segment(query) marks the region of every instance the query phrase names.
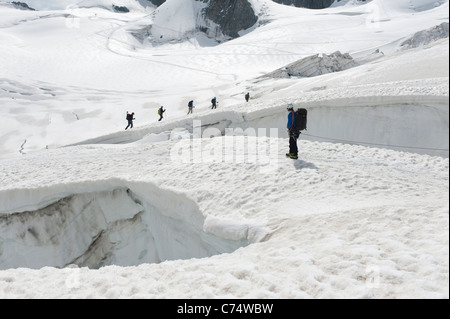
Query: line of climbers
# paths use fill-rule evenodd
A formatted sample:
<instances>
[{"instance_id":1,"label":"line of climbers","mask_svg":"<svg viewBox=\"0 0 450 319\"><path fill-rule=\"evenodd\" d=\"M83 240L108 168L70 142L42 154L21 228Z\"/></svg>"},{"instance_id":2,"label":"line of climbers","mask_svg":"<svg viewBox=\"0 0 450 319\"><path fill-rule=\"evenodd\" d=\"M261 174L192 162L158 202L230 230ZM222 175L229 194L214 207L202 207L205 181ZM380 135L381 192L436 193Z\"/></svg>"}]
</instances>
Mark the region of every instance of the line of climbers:
<instances>
[{"instance_id":1,"label":"line of climbers","mask_svg":"<svg viewBox=\"0 0 450 319\"><path fill-rule=\"evenodd\" d=\"M186 114L193 114L193 108L195 108L194 101L192 100L188 102L188 113ZM213 109L217 109L219 102L218 102L216 97L213 97L212 101L211 99L211 104L210 108ZM245 95L245 99L247 103L248 102L250 98L250 95L248 91Z\"/></svg>"},{"instance_id":2,"label":"line of climbers","mask_svg":"<svg viewBox=\"0 0 450 319\"><path fill-rule=\"evenodd\" d=\"M297 142L302 130L306 130L307 124L307 110L303 108L299 108L295 112L293 104L289 104L285 107L288 112L287 123L287 128L289 139L289 152L285 155L292 159L298 159L298 147ZM125 130L129 128L133 128L134 113L127 113L126 117L128 124ZM158 113L160 116L159 121L163 120L163 115L166 110L162 106L158 109ZM218 103L215 96L211 101L211 108L216 109ZM188 104L189 109L188 114L192 114L192 109L195 107L192 99ZM246 99L247 101L247 94Z\"/></svg>"},{"instance_id":3,"label":"line of climbers","mask_svg":"<svg viewBox=\"0 0 450 319\"><path fill-rule=\"evenodd\" d=\"M193 114L193 108L195 108L194 101L192 100L188 102L188 113L186 114ZM213 97L212 101L211 99L211 103L210 108L213 109L217 109L217 106L219 102L217 101L216 97Z\"/></svg>"},{"instance_id":4,"label":"line of climbers","mask_svg":"<svg viewBox=\"0 0 450 319\"><path fill-rule=\"evenodd\" d=\"M133 128L133 120L135 120L134 116L134 112L129 114L127 110L126 120L128 121L128 124L125 129L126 130L129 128ZM217 109L219 102L218 102L216 97L212 97L210 109ZM188 113L186 114L193 114L193 108L195 108L194 101L192 100L188 102ZM165 110L163 106L161 106L158 110L158 114L160 117L158 121L161 121L164 117L163 115L166 110ZM245 99L247 103L250 99L250 95L248 91L245 95Z\"/></svg>"}]
</instances>

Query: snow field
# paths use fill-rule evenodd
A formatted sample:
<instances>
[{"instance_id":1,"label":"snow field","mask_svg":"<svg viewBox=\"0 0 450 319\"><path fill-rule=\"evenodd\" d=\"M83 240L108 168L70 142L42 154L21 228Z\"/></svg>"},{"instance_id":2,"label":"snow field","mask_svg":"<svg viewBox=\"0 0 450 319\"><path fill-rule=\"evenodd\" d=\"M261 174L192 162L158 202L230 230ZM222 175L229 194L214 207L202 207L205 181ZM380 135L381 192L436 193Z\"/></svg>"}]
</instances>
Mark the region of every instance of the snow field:
<instances>
[{"instance_id":1,"label":"snow field","mask_svg":"<svg viewBox=\"0 0 450 319\"><path fill-rule=\"evenodd\" d=\"M0 131L0 298L428 298L448 298L448 216L449 212L448 113L448 38L430 42L412 41L420 46L405 51L399 46L417 32L448 22L448 1L371 1L363 5L353 1L342 1L322 11L281 6L267 0L252 0L262 23L233 41L219 44L189 30L196 8L189 0L182 4L194 10L179 10L174 21L163 9L142 8L136 3L127 15L100 8L107 2L98 0L65 9L31 12L12 9L0 2L0 116L5 119ZM364 64L344 71L311 78L268 79L261 76L307 56L340 50ZM308 129L299 139L299 161L286 158L288 142L285 130L287 102L309 109ZM134 130L124 132L126 111L137 112ZM171 28L148 33L150 22L171 23ZM164 121L158 123L157 108L163 104L167 110ZM187 117L187 100L195 99L194 115ZM219 109L208 109L211 96L218 96ZM247 104L242 97L250 91L252 98ZM178 0L167 0L166 7L175 6Z\"/></svg>"},{"instance_id":2,"label":"snow field","mask_svg":"<svg viewBox=\"0 0 450 319\"><path fill-rule=\"evenodd\" d=\"M229 163L167 163L168 149L175 141L148 145L140 150L130 146L80 146L70 149L51 150L51 156L66 157L67 163L59 162L60 168L47 166L45 159L40 156L30 159L31 165L9 163L11 174L3 174L2 180L8 181L14 177L23 181L17 174L18 167L27 167L21 174L34 174L35 185L26 186L30 193L46 190L37 185L45 184L75 192L93 190L92 185L124 184L137 193L145 191L147 195L156 191L149 183L153 183L163 190L180 190L198 206L206 233L211 232L223 236L234 229L235 234L241 234L239 225L250 225L248 229L265 230L265 235L252 244L235 252L209 258L169 261L158 264L121 268L112 266L90 271L97 282L110 270L119 275L111 282L93 285L85 267L73 269L80 276L77 288L61 285L60 289L69 296L142 297L238 297L263 298L268 297L305 298L354 297L389 298L409 295L413 286L416 296L436 298L446 297L442 282L448 275L448 256L438 248L448 243L448 225L448 207L448 159L355 146L300 141L302 160L294 161L280 156L277 171L270 174L262 173L257 165L247 162L229 169ZM168 202L185 195L180 194L167 200L158 195L150 203L157 206L174 207ZM132 278L141 271L152 274L160 273L158 280L149 274L145 287ZM105 183L102 176L109 176L111 170L118 178L139 181L138 183L113 181ZM17 204L23 205L19 182L14 183L20 188L2 192L2 197L16 193L20 199ZM68 162L79 169L76 180L67 177ZM57 281L63 283L68 277L68 270L54 270ZM19 289L21 280L16 279L8 284L9 290ZM280 150L286 146L287 141L280 138ZM38 296L42 287L27 295ZM41 268L41 275L45 277L48 268ZM205 276L195 275L200 267ZM186 208L187 200L182 200L181 207ZM13 270L4 270L1 274L5 276ZM228 264L237 259L240 265ZM120 288L127 280L129 286ZM341 168L348 162L347 171ZM59 192L60 196L68 196L63 192Z\"/></svg>"}]
</instances>

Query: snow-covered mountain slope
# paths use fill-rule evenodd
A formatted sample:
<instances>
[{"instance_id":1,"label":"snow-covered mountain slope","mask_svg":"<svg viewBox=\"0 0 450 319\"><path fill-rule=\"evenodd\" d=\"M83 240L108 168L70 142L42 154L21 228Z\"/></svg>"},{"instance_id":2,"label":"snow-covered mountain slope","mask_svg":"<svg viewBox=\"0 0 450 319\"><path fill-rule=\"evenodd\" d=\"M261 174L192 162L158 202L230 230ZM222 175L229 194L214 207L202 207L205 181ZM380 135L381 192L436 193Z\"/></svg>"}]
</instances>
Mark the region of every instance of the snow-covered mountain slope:
<instances>
[{"instance_id":1,"label":"snow-covered mountain slope","mask_svg":"<svg viewBox=\"0 0 450 319\"><path fill-rule=\"evenodd\" d=\"M148 12L133 11L124 15L99 8L73 8L63 11L36 12L16 10L2 6L0 36L2 75L0 79L2 87L0 98L3 106L0 112L6 123L0 129L2 157L22 155L19 151L28 152L71 144L98 136L120 131L126 126L124 115L127 110L136 112L138 128L157 125L157 108L163 104L167 109L166 120L175 120L187 113L187 101L194 99L196 103L196 114L207 112L211 96L217 96L221 110L241 106L245 92L251 90L254 103L280 85L278 81L267 83L268 91L263 91L251 80L309 55L339 51L361 58L379 49L387 55L396 53L400 41L408 38L415 33L448 21L448 2L429 10L417 12L405 6L401 12L389 2L378 2L381 8L389 9L390 19L381 21L373 20L373 2L363 5L348 5L317 11L287 7L268 1L254 1L254 7L268 23L241 38L216 46L201 35L188 41L159 43L156 47L135 37L152 20ZM308 80L301 79L281 86L298 84L295 93L280 92L279 98L294 100L303 96L308 89L339 87L345 88L362 84L387 83L399 80L420 80L424 77L448 78L448 50L443 43L441 55L428 59L420 50L413 56L397 57L398 64L375 62L359 71L351 71L329 77L325 76ZM414 140L406 146L426 147ZM413 59L419 59L417 63L411 68L409 62ZM62 128L71 134L60 134Z\"/></svg>"},{"instance_id":2,"label":"snow-covered mountain slope","mask_svg":"<svg viewBox=\"0 0 450 319\"><path fill-rule=\"evenodd\" d=\"M448 139L448 38L434 39L434 33L405 50L401 45L416 33L448 22L448 1L371 1L363 5L358 1L347 1L319 11L288 7L265 0L251 0L263 23L247 34L220 45L199 34L183 40L154 42L144 30L151 22L153 8L120 13L92 6L46 11L23 11L0 3L0 116L4 119L0 134L0 298L448 298L449 178ZM349 53L359 64L343 71L311 77L267 78L268 73L311 55L337 52ZM299 160L287 159L286 103L308 108L308 129L299 138ZM135 128L125 131L125 111L136 112ZM194 114L186 116L188 100L195 100ZM159 123L157 110L162 104L168 111ZM213 95L219 99L218 110L208 108ZM245 92L252 94L249 103L244 100Z\"/></svg>"}]
</instances>

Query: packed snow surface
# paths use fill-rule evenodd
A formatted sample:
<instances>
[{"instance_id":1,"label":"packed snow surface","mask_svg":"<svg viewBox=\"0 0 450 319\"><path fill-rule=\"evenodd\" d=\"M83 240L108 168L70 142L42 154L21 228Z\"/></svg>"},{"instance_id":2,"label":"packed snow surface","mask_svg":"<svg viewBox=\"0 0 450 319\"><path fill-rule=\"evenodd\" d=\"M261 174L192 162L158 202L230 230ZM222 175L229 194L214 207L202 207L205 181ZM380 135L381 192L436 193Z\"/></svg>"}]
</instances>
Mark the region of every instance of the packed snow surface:
<instances>
[{"instance_id":1,"label":"packed snow surface","mask_svg":"<svg viewBox=\"0 0 450 319\"><path fill-rule=\"evenodd\" d=\"M0 153L0 298L449 298L449 183L448 136L449 102L448 1L342 1L325 10L310 10L283 6L267 0L251 0L259 18L258 26L232 41L222 43L194 30L201 6L189 1L168 0L159 10L140 1L126 0L130 13L115 13L108 4L124 5L113 1L87 0L77 4L49 1L46 8L27 3L40 11L20 10L0 1L0 115L2 119ZM310 77L270 78L265 75L314 55L327 56L338 51L349 55L357 64L331 73ZM299 136L299 160L287 158L286 103L308 108L308 129ZM126 130L125 112L135 112L134 128ZM186 116L188 100L195 100L194 114ZM162 104L167 110L161 122L156 111ZM219 108L210 110L210 99L216 95ZM248 103L243 99L246 92L252 96ZM173 17L164 8L175 10Z\"/></svg>"}]
</instances>

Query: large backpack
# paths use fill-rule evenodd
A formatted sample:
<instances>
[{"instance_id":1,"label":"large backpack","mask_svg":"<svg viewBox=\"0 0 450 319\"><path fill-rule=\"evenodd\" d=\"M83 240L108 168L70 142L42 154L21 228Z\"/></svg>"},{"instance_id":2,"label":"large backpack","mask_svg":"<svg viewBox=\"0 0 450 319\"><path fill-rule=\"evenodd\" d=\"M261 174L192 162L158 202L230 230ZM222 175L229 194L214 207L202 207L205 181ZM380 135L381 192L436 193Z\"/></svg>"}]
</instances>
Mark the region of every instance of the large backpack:
<instances>
[{"instance_id":1,"label":"large backpack","mask_svg":"<svg viewBox=\"0 0 450 319\"><path fill-rule=\"evenodd\" d=\"M132 115L131 114L127 114L126 116L126 120L131 120L132 119Z\"/></svg>"},{"instance_id":2,"label":"large backpack","mask_svg":"<svg viewBox=\"0 0 450 319\"><path fill-rule=\"evenodd\" d=\"M298 131L307 130L307 110L304 108L298 108L294 113L295 119L294 130Z\"/></svg>"},{"instance_id":3,"label":"large backpack","mask_svg":"<svg viewBox=\"0 0 450 319\"><path fill-rule=\"evenodd\" d=\"M162 111L160 107L158 110L158 115L161 115Z\"/></svg>"},{"instance_id":4,"label":"large backpack","mask_svg":"<svg viewBox=\"0 0 450 319\"><path fill-rule=\"evenodd\" d=\"M190 102L189 100L188 107L193 107L193 101L191 100Z\"/></svg>"}]
</instances>

